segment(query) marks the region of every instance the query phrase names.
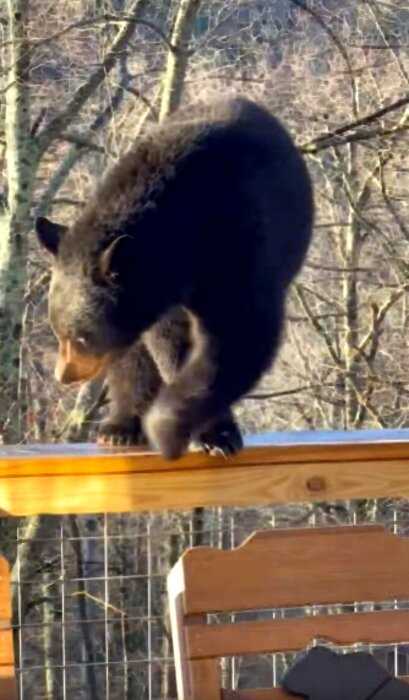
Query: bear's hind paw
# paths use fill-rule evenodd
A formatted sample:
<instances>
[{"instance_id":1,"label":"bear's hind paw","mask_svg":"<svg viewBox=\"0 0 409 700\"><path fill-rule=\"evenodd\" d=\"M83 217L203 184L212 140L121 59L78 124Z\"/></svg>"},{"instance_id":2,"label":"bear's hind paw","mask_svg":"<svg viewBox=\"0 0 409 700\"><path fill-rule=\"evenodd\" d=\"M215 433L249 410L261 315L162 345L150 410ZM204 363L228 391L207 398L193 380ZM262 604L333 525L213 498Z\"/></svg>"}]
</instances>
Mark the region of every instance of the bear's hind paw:
<instances>
[{"instance_id":1,"label":"bear's hind paw","mask_svg":"<svg viewBox=\"0 0 409 700\"><path fill-rule=\"evenodd\" d=\"M143 431L139 418L135 416L125 421L120 422L116 422L108 419L100 425L97 440L98 444L106 447L119 446L140 446L147 447L148 443L147 439Z\"/></svg>"}]
</instances>

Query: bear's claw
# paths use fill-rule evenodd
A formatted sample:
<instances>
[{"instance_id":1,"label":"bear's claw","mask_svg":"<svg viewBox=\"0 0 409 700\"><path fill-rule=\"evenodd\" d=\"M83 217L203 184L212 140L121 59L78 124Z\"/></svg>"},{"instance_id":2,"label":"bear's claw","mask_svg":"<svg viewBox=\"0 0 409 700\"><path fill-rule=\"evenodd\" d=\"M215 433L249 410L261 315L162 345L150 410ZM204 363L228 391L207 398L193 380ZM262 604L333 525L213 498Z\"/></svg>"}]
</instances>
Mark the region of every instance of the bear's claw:
<instances>
[{"instance_id":1,"label":"bear's claw","mask_svg":"<svg viewBox=\"0 0 409 700\"><path fill-rule=\"evenodd\" d=\"M120 423L108 419L100 425L97 439L97 443L104 446L129 446L134 445L146 447L148 443L142 428L140 420L136 416Z\"/></svg>"},{"instance_id":2,"label":"bear's claw","mask_svg":"<svg viewBox=\"0 0 409 700\"><path fill-rule=\"evenodd\" d=\"M214 456L222 456L227 457L233 455L241 450L243 446L243 441L240 430L234 422L223 424L216 424L210 429L200 434L195 441L195 445L208 454Z\"/></svg>"}]
</instances>

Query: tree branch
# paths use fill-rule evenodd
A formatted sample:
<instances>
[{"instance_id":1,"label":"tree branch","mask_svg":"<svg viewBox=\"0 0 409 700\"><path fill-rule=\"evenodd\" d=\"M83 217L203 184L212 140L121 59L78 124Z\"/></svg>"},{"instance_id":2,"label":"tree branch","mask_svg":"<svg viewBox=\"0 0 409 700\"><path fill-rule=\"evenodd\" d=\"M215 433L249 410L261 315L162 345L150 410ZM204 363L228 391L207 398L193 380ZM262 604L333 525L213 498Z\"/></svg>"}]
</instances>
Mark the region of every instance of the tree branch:
<instances>
[{"instance_id":1,"label":"tree branch","mask_svg":"<svg viewBox=\"0 0 409 700\"><path fill-rule=\"evenodd\" d=\"M347 67L348 74L350 79L350 83L352 98L352 104L354 116L357 116L357 112L358 108L357 104L356 85L354 77L354 72L347 51L336 33L322 18L318 11L307 5L304 0L290 0L290 2L311 16L315 21L327 34L337 48Z\"/></svg>"},{"instance_id":2,"label":"tree branch","mask_svg":"<svg viewBox=\"0 0 409 700\"><path fill-rule=\"evenodd\" d=\"M95 152L103 154L107 151L103 147L93 143L82 135L71 132L61 134L61 139L80 148L88 149L86 150Z\"/></svg>"},{"instance_id":3,"label":"tree branch","mask_svg":"<svg viewBox=\"0 0 409 700\"><path fill-rule=\"evenodd\" d=\"M245 400L260 400L280 398L287 396L294 395L302 392L309 391L315 391L320 390L324 387L329 388L336 388L336 383L324 383L319 385L309 384L305 385L293 388L294 389L285 390L277 392L257 393L245 395L243 398Z\"/></svg>"},{"instance_id":4,"label":"tree branch","mask_svg":"<svg viewBox=\"0 0 409 700\"><path fill-rule=\"evenodd\" d=\"M373 307L373 313L372 326L361 342L357 350L359 353L363 353L369 343L372 343L374 338L379 334L381 326L388 312L395 303L400 300L403 295L409 290L409 283L404 285L399 289L390 294L389 299L386 300L381 307Z\"/></svg>"},{"instance_id":5,"label":"tree branch","mask_svg":"<svg viewBox=\"0 0 409 700\"><path fill-rule=\"evenodd\" d=\"M335 138L355 129L361 126L365 126L398 109L409 104L409 94L394 102L388 106L379 109L369 114L364 117L339 127L332 131L317 137L304 144L300 147L303 152L310 153L314 153L321 149L316 147L324 144L325 148L340 143ZM388 136L389 134L394 130L388 130Z\"/></svg>"},{"instance_id":6,"label":"tree branch","mask_svg":"<svg viewBox=\"0 0 409 700\"><path fill-rule=\"evenodd\" d=\"M295 284L295 290L298 298L312 325L316 331L323 340L332 359L338 368L341 366L341 361L334 348L330 336L315 317L305 297L302 287L298 284Z\"/></svg>"},{"instance_id":7,"label":"tree branch","mask_svg":"<svg viewBox=\"0 0 409 700\"><path fill-rule=\"evenodd\" d=\"M57 115L37 137L37 142L40 153L44 152L56 138L60 136L75 118L89 98L96 90L115 65L123 50L135 31L136 25L135 20L139 20L142 13L148 5L148 0L134 0L130 15L133 21L125 20L125 26L118 33L116 38L102 63L83 85L79 88L64 110Z\"/></svg>"},{"instance_id":8,"label":"tree branch","mask_svg":"<svg viewBox=\"0 0 409 700\"><path fill-rule=\"evenodd\" d=\"M36 216L45 215L54 200L55 195L61 188L71 170L78 161L88 150L90 143L84 140L80 144L77 139L73 144L69 151L51 178L49 182L46 190L41 197L36 208ZM108 122L121 102L124 94L124 86L119 86L112 98L110 104L96 117L89 130L91 134L96 132Z\"/></svg>"}]
</instances>

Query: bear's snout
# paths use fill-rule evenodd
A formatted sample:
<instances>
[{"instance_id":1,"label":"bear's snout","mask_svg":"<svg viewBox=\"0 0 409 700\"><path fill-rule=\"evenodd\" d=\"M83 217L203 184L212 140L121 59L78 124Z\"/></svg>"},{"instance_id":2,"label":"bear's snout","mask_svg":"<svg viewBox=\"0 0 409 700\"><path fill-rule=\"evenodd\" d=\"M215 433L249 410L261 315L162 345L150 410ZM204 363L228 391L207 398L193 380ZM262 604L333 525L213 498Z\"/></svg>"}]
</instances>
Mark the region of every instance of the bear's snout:
<instances>
[{"instance_id":1,"label":"bear's snout","mask_svg":"<svg viewBox=\"0 0 409 700\"><path fill-rule=\"evenodd\" d=\"M69 384L77 381L76 377L75 368L70 365L65 365L62 369L58 363L57 363L54 374L57 381L63 384Z\"/></svg>"},{"instance_id":2,"label":"bear's snout","mask_svg":"<svg viewBox=\"0 0 409 700\"><path fill-rule=\"evenodd\" d=\"M61 384L68 384L87 381L97 376L110 363L111 359L109 354L99 356L89 355L82 353L75 349L69 340L60 341L58 358L55 369L55 377Z\"/></svg>"}]
</instances>

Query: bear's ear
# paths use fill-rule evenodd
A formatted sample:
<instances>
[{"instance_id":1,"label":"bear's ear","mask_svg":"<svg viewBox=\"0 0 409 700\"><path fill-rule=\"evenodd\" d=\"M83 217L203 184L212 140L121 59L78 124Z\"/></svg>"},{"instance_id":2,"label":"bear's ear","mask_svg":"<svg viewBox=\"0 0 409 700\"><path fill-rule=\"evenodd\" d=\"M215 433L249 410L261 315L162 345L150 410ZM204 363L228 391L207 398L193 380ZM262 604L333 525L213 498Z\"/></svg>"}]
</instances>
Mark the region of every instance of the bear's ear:
<instances>
[{"instance_id":1,"label":"bear's ear","mask_svg":"<svg viewBox=\"0 0 409 700\"><path fill-rule=\"evenodd\" d=\"M44 217L38 217L35 222L35 228L39 242L44 247L53 255L57 255L60 242L62 236L67 229L65 226L55 223Z\"/></svg>"},{"instance_id":2,"label":"bear's ear","mask_svg":"<svg viewBox=\"0 0 409 700\"><path fill-rule=\"evenodd\" d=\"M98 266L102 279L109 284L115 285L120 279L125 277L132 267L134 244L133 238L127 235L121 235L112 241L109 245L100 255Z\"/></svg>"}]
</instances>

